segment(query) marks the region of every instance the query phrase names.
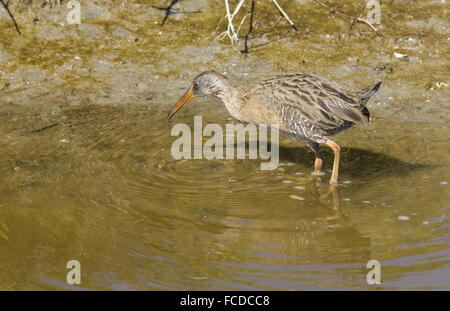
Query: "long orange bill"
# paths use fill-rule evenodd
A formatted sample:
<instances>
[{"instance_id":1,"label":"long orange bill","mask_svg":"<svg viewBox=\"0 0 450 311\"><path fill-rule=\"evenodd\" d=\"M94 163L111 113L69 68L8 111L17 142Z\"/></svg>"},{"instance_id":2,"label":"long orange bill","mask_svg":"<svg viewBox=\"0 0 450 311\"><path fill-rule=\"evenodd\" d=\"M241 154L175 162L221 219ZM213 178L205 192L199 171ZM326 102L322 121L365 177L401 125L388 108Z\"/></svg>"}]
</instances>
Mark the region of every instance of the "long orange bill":
<instances>
[{"instance_id":1,"label":"long orange bill","mask_svg":"<svg viewBox=\"0 0 450 311\"><path fill-rule=\"evenodd\" d=\"M195 97L192 92L191 90L188 90L173 107L169 113L168 116L168 120L170 120L177 111L183 106Z\"/></svg>"}]
</instances>

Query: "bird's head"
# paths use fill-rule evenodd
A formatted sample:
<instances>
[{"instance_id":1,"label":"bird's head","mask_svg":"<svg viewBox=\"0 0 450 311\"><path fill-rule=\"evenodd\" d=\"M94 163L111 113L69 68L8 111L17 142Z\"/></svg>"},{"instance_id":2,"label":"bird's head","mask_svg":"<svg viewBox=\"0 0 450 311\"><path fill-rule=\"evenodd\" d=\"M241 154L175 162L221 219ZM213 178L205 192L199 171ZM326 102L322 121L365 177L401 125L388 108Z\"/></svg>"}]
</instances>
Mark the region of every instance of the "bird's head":
<instances>
[{"instance_id":1,"label":"bird's head","mask_svg":"<svg viewBox=\"0 0 450 311\"><path fill-rule=\"evenodd\" d=\"M173 107L170 111L168 115L168 120L170 120L175 113L183 106L194 98L197 97L212 95L217 97L223 90L227 85L227 78L223 75L222 75L212 70L210 71L206 71L200 74L194 79L189 88L185 93Z\"/></svg>"}]
</instances>

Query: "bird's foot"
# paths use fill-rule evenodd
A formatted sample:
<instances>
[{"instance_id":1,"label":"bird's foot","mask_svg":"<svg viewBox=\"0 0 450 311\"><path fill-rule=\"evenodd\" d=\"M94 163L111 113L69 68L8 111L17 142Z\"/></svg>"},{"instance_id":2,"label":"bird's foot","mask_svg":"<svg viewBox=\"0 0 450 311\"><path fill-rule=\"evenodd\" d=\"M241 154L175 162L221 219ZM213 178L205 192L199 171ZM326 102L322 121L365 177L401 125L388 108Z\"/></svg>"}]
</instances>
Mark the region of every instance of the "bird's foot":
<instances>
[{"instance_id":1,"label":"bird's foot","mask_svg":"<svg viewBox=\"0 0 450 311\"><path fill-rule=\"evenodd\" d=\"M316 176L322 176L326 174L324 172L319 170L320 171L315 171L311 172L311 175Z\"/></svg>"},{"instance_id":2,"label":"bird's foot","mask_svg":"<svg viewBox=\"0 0 450 311\"><path fill-rule=\"evenodd\" d=\"M330 181L330 188L329 186L330 191L334 191L338 186L342 186L342 184L339 184L338 181Z\"/></svg>"}]
</instances>

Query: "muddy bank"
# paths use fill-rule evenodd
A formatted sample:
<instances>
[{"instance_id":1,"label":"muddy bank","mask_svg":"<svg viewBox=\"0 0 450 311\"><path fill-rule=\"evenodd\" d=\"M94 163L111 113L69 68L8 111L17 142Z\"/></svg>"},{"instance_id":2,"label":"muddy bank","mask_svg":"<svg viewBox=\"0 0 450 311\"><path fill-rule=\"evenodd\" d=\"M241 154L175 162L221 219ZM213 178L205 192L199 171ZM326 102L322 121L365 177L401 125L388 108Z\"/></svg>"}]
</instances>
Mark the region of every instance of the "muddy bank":
<instances>
[{"instance_id":1,"label":"muddy bank","mask_svg":"<svg viewBox=\"0 0 450 311\"><path fill-rule=\"evenodd\" d=\"M220 41L215 39L227 26L222 20L225 10L222 1L180 1L173 7L175 14L169 15L162 26L166 11L160 9L168 6L168 1L124 1L116 5L106 1L94 1L81 4L81 25L69 25L66 20L68 10L63 2L61 6L42 5L44 1L32 1L30 5L23 1L10 6L23 34L18 35L5 11L0 9L0 76L1 102L45 109L57 105L76 105L87 103L114 105L125 103L165 107L178 96L194 75L203 70L214 69L223 72L244 86L281 72L314 72L335 80L350 88L358 89L382 79L384 84L373 105L380 115L410 120L447 122L448 112L448 58L448 10L445 3L437 1L408 2L393 1L382 6L382 24L379 28L382 36L378 36L365 25L358 24L348 33L349 22L340 18L329 16L327 10L311 2L283 1L283 7L297 25L298 32L291 32L288 37L278 40L280 34L289 29L289 25L281 20L271 31L267 27L279 19L277 12L263 2L256 2L255 35L249 55L234 51L227 38ZM354 15L365 13L359 11L360 1L346 1L340 9ZM394 53L408 55L398 59ZM261 42L274 42L257 47ZM245 24L240 32L247 31Z\"/></svg>"}]
</instances>

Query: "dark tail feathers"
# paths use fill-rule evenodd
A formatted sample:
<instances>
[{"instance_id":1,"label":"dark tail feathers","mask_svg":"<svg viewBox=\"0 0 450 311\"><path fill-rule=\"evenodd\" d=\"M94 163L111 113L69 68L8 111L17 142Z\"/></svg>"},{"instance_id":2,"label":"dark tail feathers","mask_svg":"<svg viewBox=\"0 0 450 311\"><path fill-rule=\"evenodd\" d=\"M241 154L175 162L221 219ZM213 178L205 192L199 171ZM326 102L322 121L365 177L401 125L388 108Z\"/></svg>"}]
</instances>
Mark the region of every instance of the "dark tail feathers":
<instances>
[{"instance_id":1,"label":"dark tail feathers","mask_svg":"<svg viewBox=\"0 0 450 311\"><path fill-rule=\"evenodd\" d=\"M361 97L361 101L365 103L367 103L370 98L371 97L378 91L382 83L383 82L378 82L373 86L366 88L356 93Z\"/></svg>"},{"instance_id":2,"label":"dark tail feathers","mask_svg":"<svg viewBox=\"0 0 450 311\"><path fill-rule=\"evenodd\" d=\"M379 82L374 85L370 87L364 89L356 93L360 96L362 104L361 107L361 112L367 119L370 123L371 119L370 113L366 106L365 106L368 101L370 98L372 96L378 91L381 85L381 82Z\"/></svg>"}]
</instances>

